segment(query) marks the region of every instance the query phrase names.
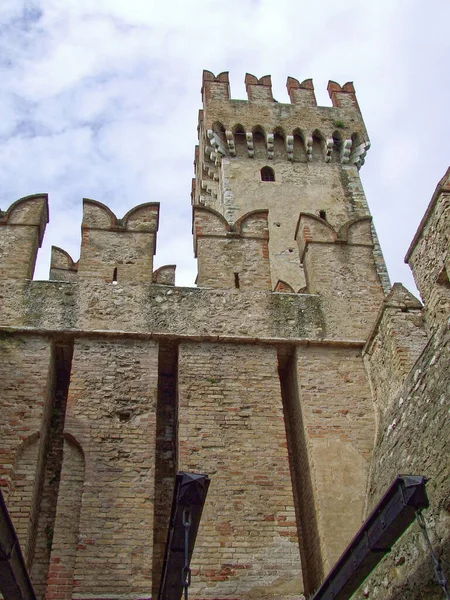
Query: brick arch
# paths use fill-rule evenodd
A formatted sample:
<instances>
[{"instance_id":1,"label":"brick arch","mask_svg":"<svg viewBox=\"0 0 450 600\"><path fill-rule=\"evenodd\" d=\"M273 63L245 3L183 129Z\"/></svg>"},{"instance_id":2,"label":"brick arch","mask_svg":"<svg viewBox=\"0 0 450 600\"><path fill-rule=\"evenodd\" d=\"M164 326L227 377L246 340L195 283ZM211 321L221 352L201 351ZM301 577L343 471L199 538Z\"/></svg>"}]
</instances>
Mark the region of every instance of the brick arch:
<instances>
[{"instance_id":1,"label":"brick arch","mask_svg":"<svg viewBox=\"0 0 450 600\"><path fill-rule=\"evenodd\" d=\"M10 492L8 496L8 504L9 512L19 540L24 556L28 559L30 551L30 524L33 522L37 512L36 508L35 493L36 472L38 465L38 460L40 440L40 432L34 432L24 440L16 450L12 472Z\"/></svg>"},{"instance_id":2,"label":"brick arch","mask_svg":"<svg viewBox=\"0 0 450 600\"><path fill-rule=\"evenodd\" d=\"M67 432L64 435L64 453L58 500L58 504L52 543L51 555L48 573L46 598L49 600L55 598L72 598L77 552L83 549L79 548L80 520L85 471L85 456L81 445L73 435Z\"/></svg>"}]
</instances>

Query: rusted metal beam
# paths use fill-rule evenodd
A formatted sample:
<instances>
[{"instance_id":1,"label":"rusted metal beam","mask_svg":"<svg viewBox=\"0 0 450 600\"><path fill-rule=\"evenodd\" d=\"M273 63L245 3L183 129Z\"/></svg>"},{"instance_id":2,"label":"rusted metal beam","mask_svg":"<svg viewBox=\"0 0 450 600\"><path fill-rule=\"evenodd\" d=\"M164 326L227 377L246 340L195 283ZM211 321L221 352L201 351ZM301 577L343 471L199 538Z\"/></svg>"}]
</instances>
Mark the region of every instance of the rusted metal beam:
<instances>
[{"instance_id":1,"label":"rusted metal beam","mask_svg":"<svg viewBox=\"0 0 450 600\"><path fill-rule=\"evenodd\" d=\"M5 600L36 600L35 592L31 583L15 530L10 518L8 510L0 489L0 591Z\"/></svg>"},{"instance_id":2,"label":"rusted metal beam","mask_svg":"<svg viewBox=\"0 0 450 600\"><path fill-rule=\"evenodd\" d=\"M210 481L208 475L200 474L179 472L176 476L169 527L159 593L158 600L180 600L183 591L190 584L190 575L189 566L202 513Z\"/></svg>"},{"instance_id":3,"label":"rusted metal beam","mask_svg":"<svg viewBox=\"0 0 450 600\"><path fill-rule=\"evenodd\" d=\"M398 475L330 572L321 586L314 595L312 600L348 600L375 567L390 550L392 546L404 532L415 518L416 512L428 507L429 503L425 488L426 478L422 476Z\"/></svg>"}]
</instances>

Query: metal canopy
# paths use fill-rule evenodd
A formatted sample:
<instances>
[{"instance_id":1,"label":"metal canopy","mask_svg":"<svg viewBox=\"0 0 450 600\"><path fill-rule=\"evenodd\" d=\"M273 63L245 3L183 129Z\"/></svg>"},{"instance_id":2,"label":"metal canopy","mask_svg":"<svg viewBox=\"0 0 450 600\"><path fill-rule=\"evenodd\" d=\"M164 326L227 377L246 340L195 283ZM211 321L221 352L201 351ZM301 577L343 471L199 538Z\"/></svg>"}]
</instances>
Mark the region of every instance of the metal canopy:
<instances>
[{"instance_id":1,"label":"metal canopy","mask_svg":"<svg viewBox=\"0 0 450 600\"><path fill-rule=\"evenodd\" d=\"M10 518L2 493L0 488L0 591L5 600L37 600L25 564L17 536Z\"/></svg>"},{"instance_id":2,"label":"metal canopy","mask_svg":"<svg viewBox=\"0 0 450 600\"><path fill-rule=\"evenodd\" d=\"M158 600L180 600L183 591L189 584L189 566L200 520L210 481L207 475L202 474L179 472L176 476L171 513L160 587ZM186 538L186 528L189 532Z\"/></svg>"},{"instance_id":3,"label":"metal canopy","mask_svg":"<svg viewBox=\"0 0 450 600\"><path fill-rule=\"evenodd\" d=\"M330 572L322 585L311 600L348 600L374 568L389 551L394 543L404 532L415 518L416 512L428 507L429 504L425 488L426 478L421 476L398 475Z\"/></svg>"}]
</instances>

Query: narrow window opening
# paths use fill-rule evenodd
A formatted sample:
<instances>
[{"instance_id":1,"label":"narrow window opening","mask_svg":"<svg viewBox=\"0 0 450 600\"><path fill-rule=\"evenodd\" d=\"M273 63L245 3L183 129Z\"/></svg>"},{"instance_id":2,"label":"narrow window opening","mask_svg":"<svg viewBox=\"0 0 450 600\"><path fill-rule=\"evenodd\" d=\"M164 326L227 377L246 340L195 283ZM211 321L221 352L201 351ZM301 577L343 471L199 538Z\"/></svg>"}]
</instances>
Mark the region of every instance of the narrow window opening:
<instances>
[{"instance_id":1,"label":"narrow window opening","mask_svg":"<svg viewBox=\"0 0 450 600\"><path fill-rule=\"evenodd\" d=\"M234 280L235 288L238 289L240 288L239 273L234 272Z\"/></svg>"},{"instance_id":2,"label":"narrow window opening","mask_svg":"<svg viewBox=\"0 0 450 600\"><path fill-rule=\"evenodd\" d=\"M319 210L319 215L321 219L326 220L327 220L326 211L324 210Z\"/></svg>"},{"instance_id":3,"label":"narrow window opening","mask_svg":"<svg viewBox=\"0 0 450 600\"><path fill-rule=\"evenodd\" d=\"M117 285L117 267L115 267L113 273L113 277L112 281L113 285Z\"/></svg>"},{"instance_id":4,"label":"narrow window opening","mask_svg":"<svg viewBox=\"0 0 450 600\"><path fill-rule=\"evenodd\" d=\"M261 169L261 181L270 182L274 182L275 180L275 175L273 169L270 167L266 166Z\"/></svg>"}]
</instances>

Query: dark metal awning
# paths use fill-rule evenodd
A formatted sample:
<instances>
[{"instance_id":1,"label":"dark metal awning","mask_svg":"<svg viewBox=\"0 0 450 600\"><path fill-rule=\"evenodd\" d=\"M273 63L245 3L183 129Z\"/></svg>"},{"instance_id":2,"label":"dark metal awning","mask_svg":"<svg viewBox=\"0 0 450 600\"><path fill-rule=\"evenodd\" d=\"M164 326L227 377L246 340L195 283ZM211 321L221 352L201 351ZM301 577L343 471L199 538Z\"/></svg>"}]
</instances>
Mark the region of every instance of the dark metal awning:
<instances>
[{"instance_id":1,"label":"dark metal awning","mask_svg":"<svg viewBox=\"0 0 450 600\"><path fill-rule=\"evenodd\" d=\"M160 587L158 600L180 600L184 588L189 584L190 572L188 568L190 563L199 524L210 481L207 475L181 472L176 475L175 487L173 496L171 513Z\"/></svg>"},{"instance_id":2,"label":"dark metal awning","mask_svg":"<svg viewBox=\"0 0 450 600\"><path fill-rule=\"evenodd\" d=\"M17 536L10 518L1 490L0 491L0 591L5 600L37 600L25 564Z\"/></svg>"},{"instance_id":3,"label":"dark metal awning","mask_svg":"<svg viewBox=\"0 0 450 600\"><path fill-rule=\"evenodd\" d=\"M429 504L425 488L426 478L422 476L398 475L330 572L318 591L313 595L313 600L348 600L374 568L389 551L394 543L404 532L415 518L416 512L428 507Z\"/></svg>"}]
</instances>

